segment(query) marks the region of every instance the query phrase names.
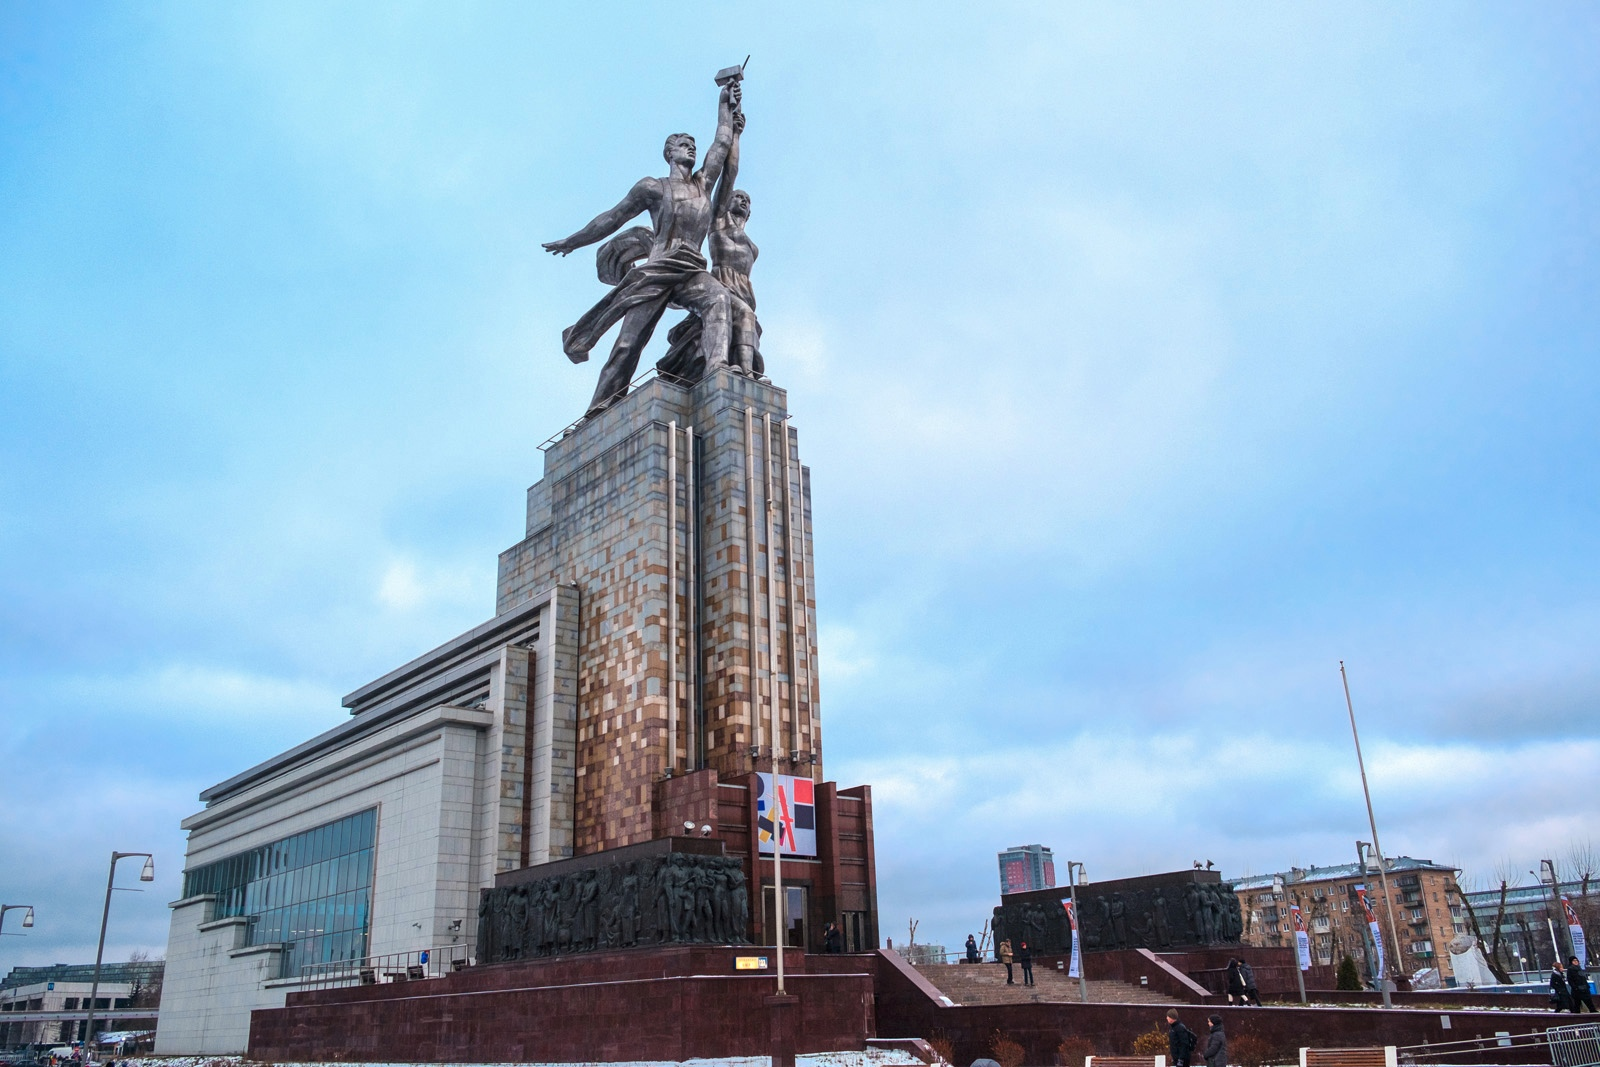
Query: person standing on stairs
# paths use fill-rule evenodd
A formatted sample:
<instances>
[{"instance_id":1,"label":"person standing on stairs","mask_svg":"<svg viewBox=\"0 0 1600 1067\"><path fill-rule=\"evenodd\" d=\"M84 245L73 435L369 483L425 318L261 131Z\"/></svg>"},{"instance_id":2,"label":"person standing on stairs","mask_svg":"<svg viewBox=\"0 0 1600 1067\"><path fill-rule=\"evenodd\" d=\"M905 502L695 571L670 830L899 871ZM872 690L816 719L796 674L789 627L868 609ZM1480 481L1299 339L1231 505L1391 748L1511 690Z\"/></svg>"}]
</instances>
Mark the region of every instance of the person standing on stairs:
<instances>
[{"instance_id":1,"label":"person standing on stairs","mask_svg":"<svg viewBox=\"0 0 1600 1067\"><path fill-rule=\"evenodd\" d=\"M1020 940L1016 959L1021 967L1025 986L1034 986L1032 967L1032 956L1030 947L1026 940Z\"/></svg>"},{"instance_id":2,"label":"person standing on stairs","mask_svg":"<svg viewBox=\"0 0 1600 1067\"><path fill-rule=\"evenodd\" d=\"M1006 984L1014 984L1012 967L1013 961L1013 953L1010 940L1008 938L1000 941L996 948L996 959L1005 966L1006 974Z\"/></svg>"}]
</instances>

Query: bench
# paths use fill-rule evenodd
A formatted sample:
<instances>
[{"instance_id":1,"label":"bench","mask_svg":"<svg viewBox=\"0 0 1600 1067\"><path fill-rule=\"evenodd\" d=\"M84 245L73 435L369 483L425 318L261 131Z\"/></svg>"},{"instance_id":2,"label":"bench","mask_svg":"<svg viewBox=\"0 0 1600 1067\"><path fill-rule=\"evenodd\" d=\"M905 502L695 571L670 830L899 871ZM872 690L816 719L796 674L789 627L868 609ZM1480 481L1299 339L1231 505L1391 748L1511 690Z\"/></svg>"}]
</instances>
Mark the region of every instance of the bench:
<instances>
[{"instance_id":1,"label":"bench","mask_svg":"<svg viewBox=\"0 0 1600 1067\"><path fill-rule=\"evenodd\" d=\"M1167 1058L1163 1055L1149 1056L1105 1056L1091 1055L1085 1057L1085 1067L1166 1067Z\"/></svg>"},{"instance_id":2,"label":"bench","mask_svg":"<svg viewBox=\"0 0 1600 1067\"><path fill-rule=\"evenodd\" d=\"M1318 1049L1301 1047L1299 1059L1300 1067L1397 1067L1396 1046L1382 1047L1332 1048Z\"/></svg>"}]
</instances>

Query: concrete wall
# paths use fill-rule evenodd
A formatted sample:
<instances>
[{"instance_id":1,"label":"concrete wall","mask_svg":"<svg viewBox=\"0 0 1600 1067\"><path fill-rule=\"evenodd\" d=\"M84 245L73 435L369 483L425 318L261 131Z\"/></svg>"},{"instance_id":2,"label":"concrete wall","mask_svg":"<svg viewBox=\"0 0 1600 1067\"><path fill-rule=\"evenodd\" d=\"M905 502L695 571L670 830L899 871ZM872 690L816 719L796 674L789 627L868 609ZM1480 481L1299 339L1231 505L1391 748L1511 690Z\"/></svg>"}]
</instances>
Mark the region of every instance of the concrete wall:
<instances>
[{"instance_id":1,"label":"concrete wall","mask_svg":"<svg viewBox=\"0 0 1600 1067\"><path fill-rule=\"evenodd\" d=\"M197 867L372 807L378 811L369 954L403 953L471 939L475 934L481 852L494 842L494 828L482 826L476 792L486 754L480 741L495 717L487 710L438 707L391 722L385 728L219 802L182 823L190 835L185 869ZM244 1051L251 1009L279 1005L295 980L279 981L280 952L272 946L245 946L246 926L240 919L215 920L210 896L174 902L157 1049L161 1054L218 1054Z\"/></svg>"}]
</instances>

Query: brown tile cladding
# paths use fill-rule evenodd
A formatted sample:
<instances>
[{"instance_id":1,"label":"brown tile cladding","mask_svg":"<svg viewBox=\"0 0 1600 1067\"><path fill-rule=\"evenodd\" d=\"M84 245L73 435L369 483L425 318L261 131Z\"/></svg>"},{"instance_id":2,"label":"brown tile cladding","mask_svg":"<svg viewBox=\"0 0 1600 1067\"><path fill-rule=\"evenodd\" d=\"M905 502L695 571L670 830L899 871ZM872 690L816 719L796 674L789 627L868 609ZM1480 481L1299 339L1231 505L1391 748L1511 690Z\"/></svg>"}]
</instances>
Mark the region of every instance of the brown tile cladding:
<instances>
[{"instance_id":1,"label":"brown tile cladding","mask_svg":"<svg viewBox=\"0 0 1600 1067\"><path fill-rule=\"evenodd\" d=\"M720 370L691 388L652 379L607 412L578 426L545 452L545 477L530 490L527 538L501 555L497 610L504 611L547 588L575 582L581 594L571 849L577 855L649 839L663 832L655 792L669 769L668 664L676 663L678 772L707 767L730 779L752 771L751 745L770 747L765 728L775 701L780 719L780 771L822 778L809 472L798 462L798 433L789 425L783 390ZM669 555L676 588L676 640L670 641ZM669 480L669 454L675 452L677 478ZM688 428L694 431L692 479Z\"/></svg>"}]
</instances>

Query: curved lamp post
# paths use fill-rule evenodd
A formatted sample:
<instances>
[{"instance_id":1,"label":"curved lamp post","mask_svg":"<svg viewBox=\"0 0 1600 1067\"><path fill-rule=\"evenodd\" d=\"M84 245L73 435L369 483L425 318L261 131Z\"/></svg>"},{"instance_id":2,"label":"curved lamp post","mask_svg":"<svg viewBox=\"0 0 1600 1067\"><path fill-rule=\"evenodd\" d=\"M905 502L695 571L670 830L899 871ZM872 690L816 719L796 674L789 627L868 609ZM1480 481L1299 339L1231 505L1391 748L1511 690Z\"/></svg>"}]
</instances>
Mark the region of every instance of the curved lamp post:
<instances>
[{"instance_id":1,"label":"curved lamp post","mask_svg":"<svg viewBox=\"0 0 1600 1067\"><path fill-rule=\"evenodd\" d=\"M34 909L32 905L0 904L0 935L3 935L5 914L11 910L22 910L24 913L21 924L25 928L31 928L34 924Z\"/></svg>"},{"instance_id":2,"label":"curved lamp post","mask_svg":"<svg viewBox=\"0 0 1600 1067\"><path fill-rule=\"evenodd\" d=\"M0 907L0 933L3 933L4 920L5 914L11 910L21 910L26 911L20 924L25 928L31 928L34 924L34 909L32 905L4 904Z\"/></svg>"},{"instance_id":3,"label":"curved lamp post","mask_svg":"<svg viewBox=\"0 0 1600 1067\"><path fill-rule=\"evenodd\" d=\"M154 880L153 854L138 852L119 852L113 851L111 858L96 960L86 1018L84 1042L84 1064L89 1063L94 1041L93 1022L96 998L100 979L111 895L117 862L123 858L144 857L146 861L139 876L140 881L149 882Z\"/></svg>"}]
</instances>

